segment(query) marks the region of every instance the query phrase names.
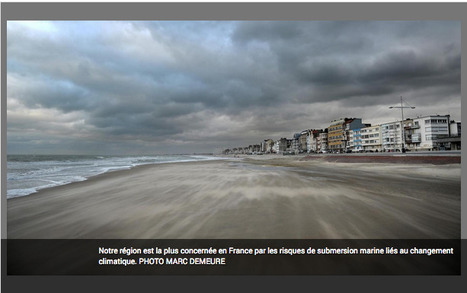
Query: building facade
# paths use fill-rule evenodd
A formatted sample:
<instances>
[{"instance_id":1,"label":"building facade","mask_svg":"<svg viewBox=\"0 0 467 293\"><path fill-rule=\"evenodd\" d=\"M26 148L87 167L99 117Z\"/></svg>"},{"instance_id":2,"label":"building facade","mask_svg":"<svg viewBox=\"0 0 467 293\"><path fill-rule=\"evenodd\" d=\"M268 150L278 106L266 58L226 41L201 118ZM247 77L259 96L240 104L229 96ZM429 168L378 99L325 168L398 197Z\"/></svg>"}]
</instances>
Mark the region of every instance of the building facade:
<instances>
[{"instance_id":1,"label":"building facade","mask_svg":"<svg viewBox=\"0 0 467 293\"><path fill-rule=\"evenodd\" d=\"M308 137L309 135L310 130L303 130L300 134L299 140L300 146L299 151L301 152L299 153L307 152Z\"/></svg>"},{"instance_id":2,"label":"building facade","mask_svg":"<svg viewBox=\"0 0 467 293\"><path fill-rule=\"evenodd\" d=\"M350 130L349 135L349 147L352 151L353 152L363 152L362 137L361 132L361 128L357 128L359 129Z\"/></svg>"},{"instance_id":3,"label":"building facade","mask_svg":"<svg viewBox=\"0 0 467 293\"><path fill-rule=\"evenodd\" d=\"M438 139L446 138L450 136L450 115L429 115L431 116L426 116L414 118L413 120L419 128L414 130L414 135L421 140L420 141L418 149L421 150L436 150L436 145L435 141Z\"/></svg>"},{"instance_id":4,"label":"building facade","mask_svg":"<svg viewBox=\"0 0 467 293\"><path fill-rule=\"evenodd\" d=\"M323 132L319 133L318 151L319 152L327 152L328 148L328 135L327 130L326 128Z\"/></svg>"},{"instance_id":5,"label":"building facade","mask_svg":"<svg viewBox=\"0 0 467 293\"><path fill-rule=\"evenodd\" d=\"M361 129L359 128L370 126L370 124L363 124L361 118L342 118L337 120L332 121L330 126L328 128L328 147L329 151L334 152L342 152L350 150L350 131L352 130Z\"/></svg>"},{"instance_id":6,"label":"building facade","mask_svg":"<svg viewBox=\"0 0 467 293\"><path fill-rule=\"evenodd\" d=\"M342 151L345 147L345 123L347 118L340 118L342 119L333 120L328 128L328 148L330 152L338 152Z\"/></svg>"},{"instance_id":7,"label":"building facade","mask_svg":"<svg viewBox=\"0 0 467 293\"><path fill-rule=\"evenodd\" d=\"M271 139L267 139L263 141L261 145L261 151L264 153L272 153L272 149L274 145L274 141Z\"/></svg>"},{"instance_id":8,"label":"building facade","mask_svg":"<svg viewBox=\"0 0 467 293\"><path fill-rule=\"evenodd\" d=\"M461 122L450 121L450 115L428 115L415 118L408 118L403 121L395 121L372 126L368 124L363 124L361 118L343 118L332 121L329 127L323 130L309 129L294 134L293 139L282 138L278 140L267 139L259 144L223 150L223 154L288 153L286 154L309 152L317 153L322 152L345 152L350 150L356 152L402 151L404 148L411 151L426 150L432 151L443 150L461 150Z\"/></svg>"},{"instance_id":9,"label":"building facade","mask_svg":"<svg viewBox=\"0 0 467 293\"><path fill-rule=\"evenodd\" d=\"M376 126L371 126L363 128L361 128L361 133L360 131L361 137L361 147L364 152L378 152L382 151L381 129L381 125L374 125Z\"/></svg>"},{"instance_id":10,"label":"building facade","mask_svg":"<svg viewBox=\"0 0 467 293\"><path fill-rule=\"evenodd\" d=\"M409 150L417 150L420 144L421 138L420 134L418 133L417 135L417 131L420 127L419 122L415 122L414 120L409 118L403 121L404 143L406 149Z\"/></svg>"},{"instance_id":11,"label":"building facade","mask_svg":"<svg viewBox=\"0 0 467 293\"><path fill-rule=\"evenodd\" d=\"M382 150L391 152L396 151L401 151L402 147L402 140L401 121L396 121L394 122L390 122L381 124L381 134Z\"/></svg>"}]
</instances>

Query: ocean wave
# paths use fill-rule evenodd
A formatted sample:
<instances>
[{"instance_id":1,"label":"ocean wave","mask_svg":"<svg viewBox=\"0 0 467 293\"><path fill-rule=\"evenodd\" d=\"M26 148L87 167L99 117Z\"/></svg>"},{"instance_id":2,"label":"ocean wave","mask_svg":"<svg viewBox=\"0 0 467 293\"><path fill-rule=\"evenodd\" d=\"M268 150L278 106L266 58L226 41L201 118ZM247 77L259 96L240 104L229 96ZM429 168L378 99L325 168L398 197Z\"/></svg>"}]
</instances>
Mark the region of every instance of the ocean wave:
<instances>
[{"instance_id":1,"label":"ocean wave","mask_svg":"<svg viewBox=\"0 0 467 293\"><path fill-rule=\"evenodd\" d=\"M28 155L7 155L7 199L22 196L26 196L35 193L41 189L62 185L85 180L91 177L101 174L114 171L130 169L137 166L151 164L161 164L179 162L188 162L218 159L223 158L209 156L195 155L171 155L149 156L68 156L59 155L55 156L50 155L46 156Z\"/></svg>"}]
</instances>

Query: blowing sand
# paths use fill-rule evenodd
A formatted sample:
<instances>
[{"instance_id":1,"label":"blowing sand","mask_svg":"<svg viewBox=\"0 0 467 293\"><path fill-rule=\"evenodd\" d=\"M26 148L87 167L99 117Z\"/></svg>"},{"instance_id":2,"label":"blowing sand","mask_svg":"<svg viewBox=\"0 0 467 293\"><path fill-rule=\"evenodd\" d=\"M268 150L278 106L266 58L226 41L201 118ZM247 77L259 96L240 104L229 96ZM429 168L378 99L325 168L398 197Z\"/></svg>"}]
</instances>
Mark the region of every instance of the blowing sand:
<instances>
[{"instance_id":1,"label":"blowing sand","mask_svg":"<svg viewBox=\"0 0 467 293\"><path fill-rule=\"evenodd\" d=\"M318 160L301 161L294 158L271 158L259 156L259 158L164 164L138 167L131 170L113 172L94 177L89 180L43 190L30 196L8 200L7 231L8 238L139 239L324 239L435 238L460 238L461 164L434 165L430 164L389 164L337 163Z\"/></svg>"}]
</instances>

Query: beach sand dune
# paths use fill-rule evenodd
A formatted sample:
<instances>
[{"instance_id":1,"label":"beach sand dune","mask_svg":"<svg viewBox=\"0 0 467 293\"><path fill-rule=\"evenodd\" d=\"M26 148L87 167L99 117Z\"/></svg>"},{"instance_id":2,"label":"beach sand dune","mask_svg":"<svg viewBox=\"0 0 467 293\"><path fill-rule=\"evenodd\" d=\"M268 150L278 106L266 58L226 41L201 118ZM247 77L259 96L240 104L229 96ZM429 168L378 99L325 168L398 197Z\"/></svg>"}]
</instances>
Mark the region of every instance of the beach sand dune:
<instances>
[{"instance_id":1,"label":"beach sand dune","mask_svg":"<svg viewBox=\"0 0 467 293\"><path fill-rule=\"evenodd\" d=\"M383 164L335 163L319 161L299 161L295 159L227 160L165 164L138 167L131 170L113 172L94 177L86 181L43 190L30 196L8 200L7 230L8 238L139 239L305 239L460 238L460 203L461 193L460 164L440 165L419 164L415 165Z\"/></svg>"}]
</instances>

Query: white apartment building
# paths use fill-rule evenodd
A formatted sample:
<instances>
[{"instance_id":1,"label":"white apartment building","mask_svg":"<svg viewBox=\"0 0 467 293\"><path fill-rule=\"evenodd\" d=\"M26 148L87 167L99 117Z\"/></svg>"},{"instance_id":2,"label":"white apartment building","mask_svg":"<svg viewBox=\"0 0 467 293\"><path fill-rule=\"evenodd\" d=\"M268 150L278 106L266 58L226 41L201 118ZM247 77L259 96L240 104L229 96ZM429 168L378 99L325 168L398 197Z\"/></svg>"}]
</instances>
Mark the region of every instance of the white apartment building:
<instances>
[{"instance_id":1,"label":"white apartment building","mask_svg":"<svg viewBox=\"0 0 467 293\"><path fill-rule=\"evenodd\" d=\"M321 152L326 151L327 151L328 145L327 141L328 139L328 134L327 132L323 132L319 134L319 139L317 149L317 151Z\"/></svg>"},{"instance_id":2,"label":"white apartment building","mask_svg":"<svg viewBox=\"0 0 467 293\"><path fill-rule=\"evenodd\" d=\"M461 134L461 122L450 121L450 136L460 136Z\"/></svg>"},{"instance_id":3,"label":"white apartment building","mask_svg":"<svg viewBox=\"0 0 467 293\"><path fill-rule=\"evenodd\" d=\"M279 148L280 140L276 140L275 142L274 140L274 143L272 147L272 152L277 154L278 152L279 154Z\"/></svg>"},{"instance_id":4,"label":"white apartment building","mask_svg":"<svg viewBox=\"0 0 467 293\"><path fill-rule=\"evenodd\" d=\"M319 136L316 132L316 130L310 130L307 136L307 153L314 152L318 152L319 148L318 149L319 139L318 135Z\"/></svg>"},{"instance_id":5,"label":"white apartment building","mask_svg":"<svg viewBox=\"0 0 467 293\"><path fill-rule=\"evenodd\" d=\"M394 151L402 149L402 138L401 121L392 122L381 124L381 142L383 151Z\"/></svg>"},{"instance_id":6,"label":"white apartment building","mask_svg":"<svg viewBox=\"0 0 467 293\"><path fill-rule=\"evenodd\" d=\"M360 129L361 145L363 151L382 151L382 140L381 129L382 129L381 125L377 125L373 126L367 127Z\"/></svg>"},{"instance_id":7,"label":"white apartment building","mask_svg":"<svg viewBox=\"0 0 467 293\"><path fill-rule=\"evenodd\" d=\"M435 143L436 139L449 137L450 133L449 125L450 121L450 115L430 115L428 116L418 117L413 119L415 128L412 138L416 140L420 140L420 145L419 143L418 149L423 150L433 150Z\"/></svg>"}]
</instances>

